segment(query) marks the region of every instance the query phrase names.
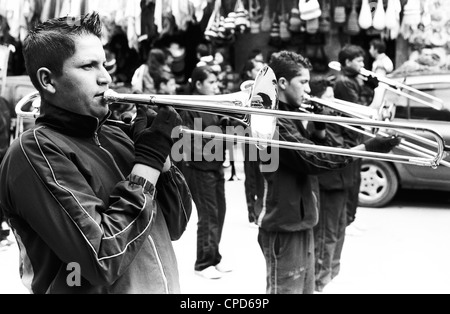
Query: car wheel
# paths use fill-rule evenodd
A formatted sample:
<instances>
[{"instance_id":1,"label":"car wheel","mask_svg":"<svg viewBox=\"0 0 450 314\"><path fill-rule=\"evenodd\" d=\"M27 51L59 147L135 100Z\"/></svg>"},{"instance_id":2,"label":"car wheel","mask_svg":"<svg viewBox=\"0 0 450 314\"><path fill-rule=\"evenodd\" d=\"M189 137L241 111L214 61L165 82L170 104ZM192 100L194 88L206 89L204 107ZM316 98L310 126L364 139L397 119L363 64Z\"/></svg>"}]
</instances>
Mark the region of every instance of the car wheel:
<instances>
[{"instance_id":1,"label":"car wheel","mask_svg":"<svg viewBox=\"0 0 450 314\"><path fill-rule=\"evenodd\" d=\"M385 162L376 160L364 160L361 167L361 182L359 196L359 206L368 207L382 207L388 204L394 197L398 189L398 178L392 166Z\"/></svg>"}]
</instances>

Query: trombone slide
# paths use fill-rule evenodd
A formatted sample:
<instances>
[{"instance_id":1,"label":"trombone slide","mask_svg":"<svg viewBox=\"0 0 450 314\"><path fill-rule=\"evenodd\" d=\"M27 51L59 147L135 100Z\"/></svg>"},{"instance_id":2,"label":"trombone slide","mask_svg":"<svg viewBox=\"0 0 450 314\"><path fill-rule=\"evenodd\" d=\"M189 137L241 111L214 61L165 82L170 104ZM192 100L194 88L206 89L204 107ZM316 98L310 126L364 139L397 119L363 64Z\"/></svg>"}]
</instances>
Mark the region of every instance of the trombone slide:
<instances>
[{"instance_id":1,"label":"trombone slide","mask_svg":"<svg viewBox=\"0 0 450 314\"><path fill-rule=\"evenodd\" d=\"M433 108L438 110L442 110L443 106L443 100L416 89L409 86L375 73L364 68L360 69L360 74L366 77L373 76L377 78L379 82L381 82L388 86L390 91L396 92L400 95L411 99L418 102L429 106ZM336 61L329 62L329 68L330 68L339 72L343 69L340 63ZM401 89L404 89L428 99L431 102L428 102L412 95L401 91Z\"/></svg>"},{"instance_id":2,"label":"trombone slide","mask_svg":"<svg viewBox=\"0 0 450 314\"><path fill-rule=\"evenodd\" d=\"M193 130L183 129L184 133L220 138L229 141L237 141L256 145L261 149L271 145L289 149L303 150L350 156L357 158L366 158L413 164L423 166L437 167L444 157L445 151L445 144L443 138L433 129L417 128L404 124L372 120L353 103L353 112L358 111L364 118L351 118L283 111L278 110L277 82L273 72L267 65L259 73L252 86L247 85L243 91L226 95L207 96L201 95L154 95L132 94L119 94L110 90L104 93L105 103L130 103L148 105L170 105L177 109L226 115L235 114L249 116L249 124L252 137L246 137L233 135L210 133ZM303 120L342 124L350 126L357 126L387 129L413 129L417 131L428 132L436 139L435 147L437 151L434 155L422 153L422 156L411 156L388 154L325 146L304 144L273 140L276 129L276 118ZM26 118L37 118L39 106L34 109L35 112L24 112L22 107L40 101L39 94L35 92L22 98L16 106L16 113L21 122ZM18 133L21 128L16 128Z\"/></svg>"}]
</instances>

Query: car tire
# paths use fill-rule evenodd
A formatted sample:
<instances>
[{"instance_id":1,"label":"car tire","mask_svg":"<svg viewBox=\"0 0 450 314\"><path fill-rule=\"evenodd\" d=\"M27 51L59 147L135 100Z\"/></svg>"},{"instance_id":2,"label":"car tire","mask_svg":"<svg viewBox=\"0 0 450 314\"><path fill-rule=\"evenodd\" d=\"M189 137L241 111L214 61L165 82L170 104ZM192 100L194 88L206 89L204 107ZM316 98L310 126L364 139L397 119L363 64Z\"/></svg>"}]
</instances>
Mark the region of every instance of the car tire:
<instances>
[{"instance_id":1,"label":"car tire","mask_svg":"<svg viewBox=\"0 0 450 314\"><path fill-rule=\"evenodd\" d=\"M389 203L393 199L397 192L398 188L398 178L394 169L389 163L376 160L364 160L361 167L361 182L359 196L359 206L366 207L377 207L375 208L383 207Z\"/></svg>"}]
</instances>

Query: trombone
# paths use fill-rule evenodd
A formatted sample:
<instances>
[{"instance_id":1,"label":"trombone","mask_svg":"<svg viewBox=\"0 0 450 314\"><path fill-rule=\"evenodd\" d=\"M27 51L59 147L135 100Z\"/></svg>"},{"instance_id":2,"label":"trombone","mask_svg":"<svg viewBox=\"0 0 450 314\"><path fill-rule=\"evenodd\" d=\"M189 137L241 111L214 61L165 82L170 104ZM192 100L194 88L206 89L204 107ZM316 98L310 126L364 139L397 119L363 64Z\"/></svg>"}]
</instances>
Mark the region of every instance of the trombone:
<instances>
[{"instance_id":1,"label":"trombone","mask_svg":"<svg viewBox=\"0 0 450 314\"><path fill-rule=\"evenodd\" d=\"M404 97L408 98L417 102L431 107L438 110L442 110L443 106L443 100L416 89L409 86L375 73L364 68L360 69L360 74L366 77L372 76L377 78L379 82L384 83L384 87L385 89ZM329 68L330 68L339 72L342 68L340 63L336 61L329 62ZM407 90L411 93L416 94L414 95L403 92L402 89ZM429 100L427 101L415 96L422 96L421 97Z\"/></svg>"},{"instance_id":2,"label":"trombone","mask_svg":"<svg viewBox=\"0 0 450 314\"><path fill-rule=\"evenodd\" d=\"M240 92L223 95L210 96L200 95L156 95L134 94L120 94L111 90L105 91L104 98L107 104L120 103L163 106L170 105L177 109L215 114L228 115L236 119L232 114L245 115L246 119L241 121L250 128L251 137L199 131L182 128L182 133L227 141L254 144L261 150L271 146L288 149L309 151L348 156L356 158L367 158L425 166L436 168L445 156L445 144L441 135L432 129L421 129L398 123L395 124L383 121L377 121L367 118L351 118L296 112L278 111L278 94L276 77L271 67L265 66L258 74L253 84L246 84ZM393 129L412 129L428 133L435 138L436 152L419 156L398 155L364 151L360 150L275 140L273 139L276 129L277 118L314 121L343 124L351 126L365 126L374 128ZM16 112L21 121L26 118L36 118L38 114L36 110L28 112L22 110L23 107L35 102L39 96L36 92L24 97L16 106ZM425 142L426 138L414 137L421 142Z\"/></svg>"},{"instance_id":3,"label":"trombone","mask_svg":"<svg viewBox=\"0 0 450 314\"><path fill-rule=\"evenodd\" d=\"M366 77L372 76L377 78L379 82L383 83L383 88L396 94L410 99L414 101L430 107L437 110L442 110L444 104L443 100L411 87L368 70L362 67L360 74ZM433 152L423 147L404 141L397 148L413 153L424 156ZM375 115L376 119L383 120L392 120L393 116L392 112L395 104L387 106L383 103L378 110L378 116ZM336 61L329 62L329 67L334 70L338 71L342 70L341 64ZM421 137L420 141L436 149L436 143ZM356 104L353 105L362 107L361 111L377 111L376 109ZM439 163L450 168L450 163L443 160ZM348 106L348 102L336 99L336 103L342 102ZM356 116L355 114L347 110L347 114L351 114L352 116ZM381 135L386 136L386 134L382 132L377 132ZM315 101L322 102L323 104L323 100L315 99ZM413 134L408 133L408 136L415 137ZM409 91L410 93L403 92L402 89ZM362 132L366 135L370 136L370 133ZM336 106L334 105L326 104L329 106ZM427 101L423 99L429 99ZM445 149L448 150L447 146ZM367 117L367 112L365 114Z\"/></svg>"},{"instance_id":4,"label":"trombone","mask_svg":"<svg viewBox=\"0 0 450 314\"><path fill-rule=\"evenodd\" d=\"M385 116L383 111L376 110L372 108L344 101L338 99L334 99L331 101L309 96L305 98L310 102L314 102L345 114L351 117L363 119L373 119L381 121L387 121L385 120L392 115ZM412 154L416 154L425 158L434 154L434 151L405 140L403 140L396 148ZM394 128L397 135L405 136L430 147L435 150L440 150L439 146L437 142L428 139L407 131L399 129L395 129L394 123L388 123L393 126L388 129ZM342 123L336 123L353 131L361 133L368 137L375 137L376 135L372 131L373 129L367 126L363 126L363 128L357 128L348 124ZM379 130L375 133L384 136L390 136L390 132L381 130ZM440 164L450 168L450 162L441 159ZM448 151L447 146L443 150ZM349 105L349 109L345 107Z\"/></svg>"}]
</instances>

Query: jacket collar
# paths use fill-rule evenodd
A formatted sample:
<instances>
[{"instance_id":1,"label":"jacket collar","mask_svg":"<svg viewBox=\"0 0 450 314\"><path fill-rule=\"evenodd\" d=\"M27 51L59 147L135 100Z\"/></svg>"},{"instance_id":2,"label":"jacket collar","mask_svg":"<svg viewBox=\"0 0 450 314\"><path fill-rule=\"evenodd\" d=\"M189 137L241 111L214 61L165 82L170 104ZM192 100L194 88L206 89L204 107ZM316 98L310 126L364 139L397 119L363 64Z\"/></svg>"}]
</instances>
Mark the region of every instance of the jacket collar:
<instances>
[{"instance_id":1,"label":"jacket collar","mask_svg":"<svg viewBox=\"0 0 450 314\"><path fill-rule=\"evenodd\" d=\"M301 121L297 119L282 119L280 120L282 121L278 120L278 123L285 124L286 122L284 121L290 121L286 123L294 124L301 133L306 136L309 136L307 131ZM279 101L279 110L286 111L295 112L299 112L299 110L297 107L293 106L281 101Z\"/></svg>"},{"instance_id":2,"label":"jacket collar","mask_svg":"<svg viewBox=\"0 0 450 314\"><path fill-rule=\"evenodd\" d=\"M358 72L354 69L350 67L344 67L342 71L343 75L347 76L348 77L354 77L358 76L359 72Z\"/></svg>"},{"instance_id":3,"label":"jacket collar","mask_svg":"<svg viewBox=\"0 0 450 314\"><path fill-rule=\"evenodd\" d=\"M298 108L294 106L290 105L287 103L281 101L280 100L278 104L279 110L285 111L289 111L293 112L298 111Z\"/></svg>"},{"instance_id":4,"label":"jacket collar","mask_svg":"<svg viewBox=\"0 0 450 314\"><path fill-rule=\"evenodd\" d=\"M82 115L71 112L55 106L49 103L43 102L40 108L40 114L36 121L36 125L43 125L48 126L64 134L72 136L87 137L91 137L95 134L111 115L111 112L101 121L97 118L90 116Z\"/></svg>"}]
</instances>

